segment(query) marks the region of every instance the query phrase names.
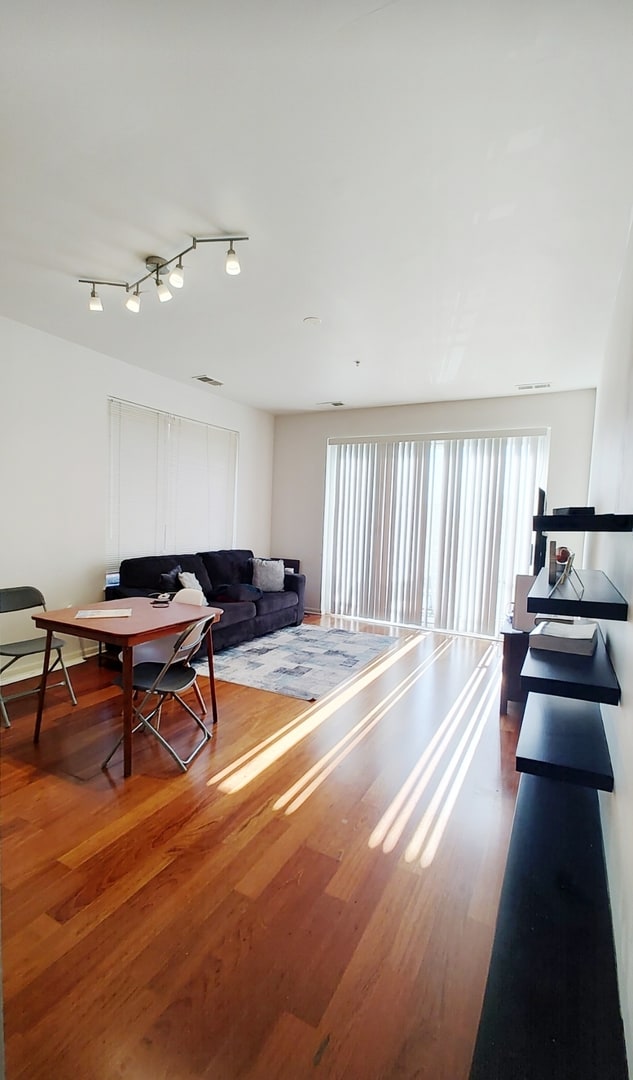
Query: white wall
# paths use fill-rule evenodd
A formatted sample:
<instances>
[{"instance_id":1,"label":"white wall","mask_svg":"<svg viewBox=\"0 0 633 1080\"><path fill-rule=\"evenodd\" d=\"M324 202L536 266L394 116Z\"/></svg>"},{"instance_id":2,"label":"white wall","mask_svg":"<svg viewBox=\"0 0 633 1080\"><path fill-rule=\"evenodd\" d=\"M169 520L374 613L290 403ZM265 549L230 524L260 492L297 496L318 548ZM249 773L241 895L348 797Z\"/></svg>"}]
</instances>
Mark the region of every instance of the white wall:
<instances>
[{"instance_id":1,"label":"white wall","mask_svg":"<svg viewBox=\"0 0 633 1080\"><path fill-rule=\"evenodd\" d=\"M275 425L272 548L283 555L299 558L307 576L306 603L310 610L319 610L326 449L328 437L371 435L503 430L536 427L550 428L550 469L547 484L548 507L586 504L590 463L595 395L593 389L568 393L551 393L518 397L435 403L362 410L342 410L276 417Z\"/></svg>"},{"instance_id":2,"label":"white wall","mask_svg":"<svg viewBox=\"0 0 633 1080\"><path fill-rule=\"evenodd\" d=\"M614 770L615 788L613 795L601 795L602 822L618 965L621 1005L625 1026L629 1061L633 1067L633 847L631 840L633 812L633 534L591 534L588 543L588 566L603 570L629 602L628 622L603 622L603 631L607 634L612 659L622 690L620 707L601 706ZM633 245L630 241L622 278L597 398L595 436L589 500L599 512L633 513Z\"/></svg>"},{"instance_id":3,"label":"white wall","mask_svg":"<svg viewBox=\"0 0 633 1080\"><path fill-rule=\"evenodd\" d=\"M108 396L112 396L239 431L239 449L236 545L251 548L261 555L270 554L270 532L274 422L272 415L228 401L215 391L170 380L8 320L0 318L0 394L3 416L0 425L0 488L2 499L1 561L3 586L35 584L44 592L49 609L93 602L102 598L106 556L108 473ZM77 639L68 639L67 658L79 655ZM205 537L200 537L200 551L205 548Z\"/></svg>"}]
</instances>

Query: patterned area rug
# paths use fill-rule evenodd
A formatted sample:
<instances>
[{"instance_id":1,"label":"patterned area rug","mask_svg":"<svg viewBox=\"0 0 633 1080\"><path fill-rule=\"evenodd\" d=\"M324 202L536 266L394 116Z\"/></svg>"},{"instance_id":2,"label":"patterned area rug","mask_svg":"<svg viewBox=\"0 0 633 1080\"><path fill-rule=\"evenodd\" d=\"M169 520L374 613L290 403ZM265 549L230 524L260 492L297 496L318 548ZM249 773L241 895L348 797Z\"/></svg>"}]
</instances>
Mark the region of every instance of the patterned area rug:
<instances>
[{"instance_id":1,"label":"patterned area rug","mask_svg":"<svg viewBox=\"0 0 633 1080\"><path fill-rule=\"evenodd\" d=\"M388 636L302 625L294 628L286 628L219 653L215 658L215 675L217 679L248 686L306 700L315 700L325 695L361 669L399 639ZM198 661L195 665L199 674L208 675L207 661Z\"/></svg>"}]
</instances>

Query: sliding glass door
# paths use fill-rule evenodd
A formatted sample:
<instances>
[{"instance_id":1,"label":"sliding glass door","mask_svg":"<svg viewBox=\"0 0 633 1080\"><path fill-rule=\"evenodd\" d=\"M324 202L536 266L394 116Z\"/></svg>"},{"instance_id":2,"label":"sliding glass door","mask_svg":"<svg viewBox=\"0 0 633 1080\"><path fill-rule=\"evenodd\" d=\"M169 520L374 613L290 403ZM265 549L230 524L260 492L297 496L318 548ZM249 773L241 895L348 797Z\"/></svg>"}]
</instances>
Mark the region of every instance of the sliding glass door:
<instances>
[{"instance_id":1,"label":"sliding glass door","mask_svg":"<svg viewBox=\"0 0 633 1080\"><path fill-rule=\"evenodd\" d=\"M515 574L529 572L536 489L544 484L548 444L546 431L510 434L333 440L328 445L327 461L322 610L329 613L402 624L496 636L513 591Z\"/></svg>"}]
</instances>

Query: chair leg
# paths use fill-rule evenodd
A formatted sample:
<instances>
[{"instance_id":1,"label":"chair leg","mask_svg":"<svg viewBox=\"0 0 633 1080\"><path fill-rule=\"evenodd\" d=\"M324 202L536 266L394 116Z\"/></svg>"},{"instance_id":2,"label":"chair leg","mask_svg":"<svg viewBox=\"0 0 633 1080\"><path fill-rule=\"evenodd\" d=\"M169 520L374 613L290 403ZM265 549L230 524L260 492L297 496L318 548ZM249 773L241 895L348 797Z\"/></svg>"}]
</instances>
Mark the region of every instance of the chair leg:
<instances>
[{"instance_id":1,"label":"chair leg","mask_svg":"<svg viewBox=\"0 0 633 1080\"><path fill-rule=\"evenodd\" d=\"M144 717L139 707L133 706L134 715L138 718L138 722L132 729L132 735L141 730L145 731L148 727L153 733L154 729L149 721L158 713L160 718L160 710L162 706L162 696L156 705L148 715L148 718ZM122 734L112 748L105 760L101 763L101 768L105 769L113 756L124 740L124 734ZM143 698L140 707L141 710L145 705L151 695L146 693ZM139 695L139 691L135 691L134 696L135 701Z\"/></svg>"},{"instance_id":2,"label":"chair leg","mask_svg":"<svg viewBox=\"0 0 633 1080\"><path fill-rule=\"evenodd\" d=\"M71 699L73 705L77 706L77 700L70 679L62 654L61 649L58 650L59 661L63 672L63 676Z\"/></svg>"},{"instance_id":3,"label":"chair leg","mask_svg":"<svg viewBox=\"0 0 633 1080\"><path fill-rule=\"evenodd\" d=\"M134 708L134 712L139 721L133 729L133 733L143 730L153 734L183 771L187 772L187 767L204 746L212 737L212 733L205 725L202 720L181 696L176 693L172 692L168 695L160 695L158 703L146 717L141 712L151 694L147 693L139 706ZM166 696L173 697L193 719L202 733L202 737L188 757L184 760L164 737L159 730L162 706ZM110 760L123 741L122 734L102 764L102 768L106 768ZM203 699L196 685L193 684L198 693L198 698L206 715L207 710Z\"/></svg>"},{"instance_id":4,"label":"chair leg","mask_svg":"<svg viewBox=\"0 0 633 1080\"><path fill-rule=\"evenodd\" d=\"M184 760L157 729L146 719L144 722L145 726L154 734L161 744L170 754L184 772L187 772L187 767L212 737L212 732L209 731L202 721L181 697L173 692L172 696L192 717L203 734L201 739L196 745L190 755Z\"/></svg>"},{"instance_id":5,"label":"chair leg","mask_svg":"<svg viewBox=\"0 0 633 1080\"><path fill-rule=\"evenodd\" d=\"M4 699L0 689L0 714L2 718L2 725L7 728L11 726ZM12 666L17 661L17 657L14 657L3 665L0 669L0 675L8 668ZM11 696L6 699L11 701Z\"/></svg>"},{"instance_id":6,"label":"chair leg","mask_svg":"<svg viewBox=\"0 0 633 1080\"><path fill-rule=\"evenodd\" d=\"M105 769L111 759L124 740L124 735L122 734L113 747L107 757L102 763L101 768ZM141 720L132 730L132 734L134 734L143 728L145 723L144 719L142 717Z\"/></svg>"},{"instance_id":7,"label":"chair leg","mask_svg":"<svg viewBox=\"0 0 633 1080\"><path fill-rule=\"evenodd\" d=\"M209 712L205 702L198 685L197 681L193 683L193 688L196 694L199 703L202 710L205 715Z\"/></svg>"},{"instance_id":8,"label":"chair leg","mask_svg":"<svg viewBox=\"0 0 633 1080\"><path fill-rule=\"evenodd\" d=\"M167 751L185 773L187 770L187 766L186 764L158 730L153 725L146 721L145 725Z\"/></svg>"}]
</instances>

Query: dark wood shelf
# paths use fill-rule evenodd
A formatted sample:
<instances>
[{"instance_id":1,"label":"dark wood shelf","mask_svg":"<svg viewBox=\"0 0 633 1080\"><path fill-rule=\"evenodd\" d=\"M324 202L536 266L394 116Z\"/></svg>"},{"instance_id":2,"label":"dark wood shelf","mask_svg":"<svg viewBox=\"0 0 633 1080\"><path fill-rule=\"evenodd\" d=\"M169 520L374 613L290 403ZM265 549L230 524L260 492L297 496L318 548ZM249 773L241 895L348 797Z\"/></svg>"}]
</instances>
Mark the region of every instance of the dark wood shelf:
<instances>
[{"instance_id":1,"label":"dark wood shelf","mask_svg":"<svg viewBox=\"0 0 633 1080\"><path fill-rule=\"evenodd\" d=\"M483 1006L469 1080L540 1080L569 1077L579 1080L627 1080L628 1072L618 989L615 953L597 792L585 787L562 784L537 776L521 776Z\"/></svg>"},{"instance_id":2,"label":"dark wood shelf","mask_svg":"<svg viewBox=\"0 0 633 1080\"><path fill-rule=\"evenodd\" d=\"M527 610L531 612L606 619L617 621L626 621L628 616L628 604L626 600L602 571L581 569L572 572L571 576L552 591L553 586L549 585L547 568L543 567L527 595Z\"/></svg>"},{"instance_id":3,"label":"dark wood shelf","mask_svg":"<svg viewBox=\"0 0 633 1080\"><path fill-rule=\"evenodd\" d=\"M613 514L596 514L592 515L578 514L570 515L538 515L533 517L533 531L547 532L554 530L567 533L572 532L596 532L633 531L633 515Z\"/></svg>"},{"instance_id":4,"label":"dark wood shelf","mask_svg":"<svg viewBox=\"0 0 633 1080\"><path fill-rule=\"evenodd\" d=\"M620 687L601 633L598 628L596 649L592 657L553 651L529 649L521 671L521 685L528 693L532 692L615 705L620 702Z\"/></svg>"},{"instance_id":5,"label":"dark wood shelf","mask_svg":"<svg viewBox=\"0 0 633 1080\"><path fill-rule=\"evenodd\" d=\"M511 700L523 704L528 693L521 687L520 676L529 643L529 633L514 628L509 619L506 619L501 630L503 644L502 659L502 669L500 699L500 714L506 714L508 710L508 702Z\"/></svg>"},{"instance_id":6,"label":"dark wood shelf","mask_svg":"<svg viewBox=\"0 0 633 1080\"><path fill-rule=\"evenodd\" d=\"M530 694L526 705L516 750L516 765L517 771L611 792L614 784L612 767L600 707L597 703L539 694Z\"/></svg>"}]
</instances>

